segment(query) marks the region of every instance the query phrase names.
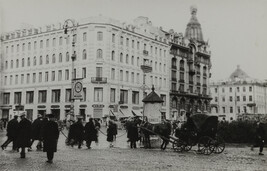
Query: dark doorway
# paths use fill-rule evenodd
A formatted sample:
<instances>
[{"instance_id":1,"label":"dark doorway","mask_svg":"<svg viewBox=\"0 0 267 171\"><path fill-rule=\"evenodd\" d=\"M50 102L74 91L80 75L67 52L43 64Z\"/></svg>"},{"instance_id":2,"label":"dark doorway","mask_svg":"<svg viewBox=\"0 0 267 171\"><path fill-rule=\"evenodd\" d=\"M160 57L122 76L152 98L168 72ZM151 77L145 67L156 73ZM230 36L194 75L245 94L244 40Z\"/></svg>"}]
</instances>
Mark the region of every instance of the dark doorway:
<instances>
[{"instance_id":1,"label":"dark doorway","mask_svg":"<svg viewBox=\"0 0 267 171\"><path fill-rule=\"evenodd\" d=\"M82 116L84 121L85 121L85 117L86 117L85 113L85 109L80 109L80 115Z\"/></svg>"},{"instance_id":2,"label":"dark doorway","mask_svg":"<svg viewBox=\"0 0 267 171\"><path fill-rule=\"evenodd\" d=\"M40 114L44 117L46 114L46 110L38 110L38 114Z\"/></svg>"}]
</instances>

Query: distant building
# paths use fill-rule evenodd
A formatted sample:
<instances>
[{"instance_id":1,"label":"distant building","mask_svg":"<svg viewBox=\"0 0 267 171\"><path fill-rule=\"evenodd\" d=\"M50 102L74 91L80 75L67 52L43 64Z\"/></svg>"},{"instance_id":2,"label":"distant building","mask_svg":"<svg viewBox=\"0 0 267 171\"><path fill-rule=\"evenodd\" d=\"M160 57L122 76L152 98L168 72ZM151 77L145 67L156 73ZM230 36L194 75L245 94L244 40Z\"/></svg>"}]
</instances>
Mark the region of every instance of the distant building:
<instances>
[{"instance_id":1,"label":"distant building","mask_svg":"<svg viewBox=\"0 0 267 171\"><path fill-rule=\"evenodd\" d=\"M245 114L267 114L267 86L266 82L262 82L258 80L254 79L250 77L237 65L237 69L232 73L227 81L214 82L210 84L210 89L212 97L211 106L212 108L211 113L216 114L221 118L225 118L227 120L236 120L238 115Z\"/></svg>"},{"instance_id":2,"label":"distant building","mask_svg":"<svg viewBox=\"0 0 267 171\"><path fill-rule=\"evenodd\" d=\"M170 43L170 50L171 66L170 73L171 77L170 88L171 89L170 96L170 111L173 118L177 118L183 110L194 114L199 113L206 113L210 111L210 103L211 97L209 93L209 80L210 76L211 62L210 58L211 54L208 50L209 47L208 42L205 42L203 36L200 23L198 21L196 16L197 10L195 7L191 7L191 18L188 24L185 33L185 37L181 33L177 34L172 30L169 31Z\"/></svg>"}]
</instances>

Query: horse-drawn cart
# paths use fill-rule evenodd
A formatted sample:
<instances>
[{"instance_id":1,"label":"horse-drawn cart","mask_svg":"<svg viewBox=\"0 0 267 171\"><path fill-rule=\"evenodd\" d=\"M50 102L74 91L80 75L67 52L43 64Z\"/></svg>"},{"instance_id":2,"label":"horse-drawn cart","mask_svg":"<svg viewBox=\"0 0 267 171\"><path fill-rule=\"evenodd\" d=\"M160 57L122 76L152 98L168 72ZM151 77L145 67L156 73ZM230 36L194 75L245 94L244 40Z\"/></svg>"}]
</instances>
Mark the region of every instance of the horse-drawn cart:
<instances>
[{"instance_id":1,"label":"horse-drawn cart","mask_svg":"<svg viewBox=\"0 0 267 171\"><path fill-rule=\"evenodd\" d=\"M178 152L187 151L191 150L193 146L198 145L198 150L196 151L200 154L210 155L213 152L217 154L221 153L224 151L225 147L225 143L224 141L218 134L217 128L218 124L218 117L216 116L207 115L203 114L196 114L191 117L191 121L194 127L193 128L189 128L187 124L183 124L185 125L180 129L176 129L175 133L175 137L171 137L175 141L173 144L173 149Z\"/></svg>"}]
</instances>

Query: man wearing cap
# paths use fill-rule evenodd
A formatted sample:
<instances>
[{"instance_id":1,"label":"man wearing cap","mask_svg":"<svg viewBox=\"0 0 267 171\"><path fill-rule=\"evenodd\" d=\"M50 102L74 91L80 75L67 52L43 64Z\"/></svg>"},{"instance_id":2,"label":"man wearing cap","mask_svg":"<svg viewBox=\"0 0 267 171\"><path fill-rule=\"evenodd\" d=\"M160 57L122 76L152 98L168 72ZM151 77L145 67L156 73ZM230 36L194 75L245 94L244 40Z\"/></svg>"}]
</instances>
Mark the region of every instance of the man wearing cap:
<instances>
[{"instance_id":1,"label":"man wearing cap","mask_svg":"<svg viewBox=\"0 0 267 171\"><path fill-rule=\"evenodd\" d=\"M70 143L70 144L73 148L73 145L78 143L78 147L80 150L84 137L84 127L82 121L83 117L81 116L77 116L77 122L76 122L70 126L69 135L68 139L69 138L71 142Z\"/></svg>"},{"instance_id":2,"label":"man wearing cap","mask_svg":"<svg viewBox=\"0 0 267 171\"><path fill-rule=\"evenodd\" d=\"M25 149L26 147L30 147L31 131L31 122L25 117L26 115L27 114L23 113L20 115L21 121L19 123L18 128L18 132L17 143L17 147L20 148L21 148L20 158L25 158Z\"/></svg>"},{"instance_id":3,"label":"man wearing cap","mask_svg":"<svg viewBox=\"0 0 267 171\"><path fill-rule=\"evenodd\" d=\"M17 149L16 145L16 141L18 133L18 127L19 123L18 122L18 116L16 115L14 115L14 118L8 122L7 127L7 136L8 138L1 147L4 150L6 148L9 143L13 141L13 150L16 150Z\"/></svg>"},{"instance_id":4,"label":"man wearing cap","mask_svg":"<svg viewBox=\"0 0 267 171\"><path fill-rule=\"evenodd\" d=\"M30 150L31 148L31 147L34 141L37 140L38 140L38 143L36 147L37 147L37 150L41 150L42 148L41 133L42 126L43 122L43 118L41 114L38 114L37 117L38 118L34 120L32 124L31 137L32 138L31 141Z\"/></svg>"},{"instance_id":5,"label":"man wearing cap","mask_svg":"<svg viewBox=\"0 0 267 171\"><path fill-rule=\"evenodd\" d=\"M43 151L46 152L47 152L47 163L53 163L54 152L57 152L57 146L59 135L59 131L57 122L55 122L55 116L52 114L47 114L46 116L48 117L48 121L45 122L43 128L42 135L44 143L44 146Z\"/></svg>"}]
</instances>

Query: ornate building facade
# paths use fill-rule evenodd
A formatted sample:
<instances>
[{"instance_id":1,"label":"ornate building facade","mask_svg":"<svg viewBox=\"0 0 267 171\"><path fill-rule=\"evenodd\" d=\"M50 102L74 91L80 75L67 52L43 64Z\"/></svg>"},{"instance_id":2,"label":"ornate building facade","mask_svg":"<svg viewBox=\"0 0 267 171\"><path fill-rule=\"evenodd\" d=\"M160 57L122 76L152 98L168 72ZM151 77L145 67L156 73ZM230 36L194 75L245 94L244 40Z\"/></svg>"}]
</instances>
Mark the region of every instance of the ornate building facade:
<instances>
[{"instance_id":1,"label":"ornate building facade","mask_svg":"<svg viewBox=\"0 0 267 171\"><path fill-rule=\"evenodd\" d=\"M217 114L220 118L224 118L229 121L230 120L237 120L238 115L247 114L267 114L267 86L266 82L259 81L250 77L237 65L237 69L230 75L229 79L225 81L215 82L210 84L210 88L212 97L211 106L212 110L211 110L213 114Z\"/></svg>"},{"instance_id":2,"label":"ornate building facade","mask_svg":"<svg viewBox=\"0 0 267 171\"><path fill-rule=\"evenodd\" d=\"M170 53L171 63L170 76L171 74L170 87L171 90L170 95L170 111L173 118L176 118L180 115L181 111L187 111L193 113L204 113L210 111L210 103L211 97L209 93L209 80L210 76L211 62L210 58L211 54L208 50L209 47L208 42L204 42L201 26L196 15L198 10L194 7L191 7L191 18L188 24L185 32L185 36L175 33L172 29L169 33L170 43Z\"/></svg>"}]
</instances>

